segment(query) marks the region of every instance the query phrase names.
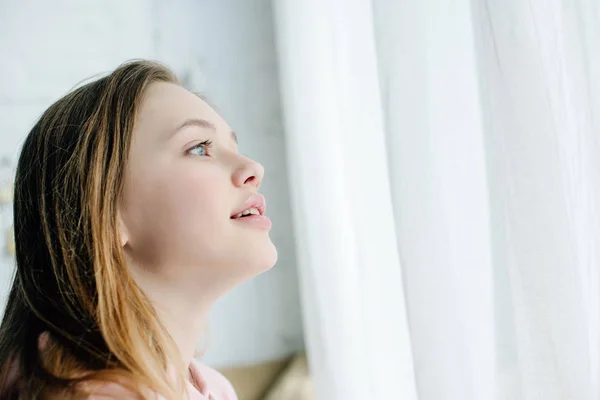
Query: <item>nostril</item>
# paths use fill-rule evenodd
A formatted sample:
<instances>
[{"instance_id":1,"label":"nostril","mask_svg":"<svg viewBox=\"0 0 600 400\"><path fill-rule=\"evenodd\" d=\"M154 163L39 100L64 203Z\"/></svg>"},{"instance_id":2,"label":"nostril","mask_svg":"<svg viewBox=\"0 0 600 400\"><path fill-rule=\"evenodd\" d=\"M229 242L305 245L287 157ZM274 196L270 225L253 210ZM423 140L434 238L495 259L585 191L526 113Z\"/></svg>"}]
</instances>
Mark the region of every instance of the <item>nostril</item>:
<instances>
[{"instance_id":1,"label":"nostril","mask_svg":"<svg viewBox=\"0 0 600 400\"><path fill-rule=\"evenodd\" d=\"M235 171L232 177L234 185L238 187L251 186L258 188L260 187L263 175L263 170L261 165L253 161L247 159L244 163L239 165L239 166Z\"/></svg>"}]
</instances>

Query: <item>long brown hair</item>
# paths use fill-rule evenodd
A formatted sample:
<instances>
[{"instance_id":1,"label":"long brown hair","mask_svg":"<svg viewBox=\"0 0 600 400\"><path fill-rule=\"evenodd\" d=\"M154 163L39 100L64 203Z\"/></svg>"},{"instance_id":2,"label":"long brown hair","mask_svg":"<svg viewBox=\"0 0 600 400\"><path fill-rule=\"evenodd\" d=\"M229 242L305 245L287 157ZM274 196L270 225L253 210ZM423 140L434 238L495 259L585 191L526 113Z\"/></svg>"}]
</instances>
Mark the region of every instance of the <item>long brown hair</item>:
<instances>
[{"instance_id":1,"label":"long brown hair","mask_svg":"<svg viewBox=\"0 0 600 400\"><path fill-rule=\"evenodd\" d=\"M86 383L116 381L126 386L141 397L150 389L172 399L181 398L184 392L185 369L173 341L159 321L154 309L128 272L118 232L118 207L136 114L148 85L154 82L177 83L177 79L169 69L157 63L146 61L132 61L124 64L108 75L79 87L56 102L45 111L26 138L18 162L15 181L14 218L16 253L16 270L0 329L0 398L20 399L81 398ZM167 370L174 367L176 379L170 379Z\"/></svg>"}]
</instances>

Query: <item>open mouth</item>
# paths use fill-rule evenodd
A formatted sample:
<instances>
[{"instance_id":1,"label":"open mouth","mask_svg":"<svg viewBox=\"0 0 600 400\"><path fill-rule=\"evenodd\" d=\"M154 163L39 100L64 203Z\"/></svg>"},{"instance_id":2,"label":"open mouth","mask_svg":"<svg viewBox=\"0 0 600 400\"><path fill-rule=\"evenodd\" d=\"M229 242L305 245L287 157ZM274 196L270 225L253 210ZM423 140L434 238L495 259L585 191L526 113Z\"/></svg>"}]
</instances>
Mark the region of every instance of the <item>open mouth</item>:
<instances>
[{"instance_id":1,"label":"open mouth","mask_svg":"<svg viewBox=\"0 0 600 400\"><path fill-rule=\"evenodd\" d=\"M271 220L265 216L266 203L263 196L255 193L249 196L244 203L231 213L230 218L232 220L240 221L237 223L244 225L262 229L268 231L271 227Z\"/></svg>"},{"instance_id":2,"label":"open mouth","mask_svg":"<svg viewBox=\"0 0 600 400\"><path fill-rule=\"evenodd\" d=\"M261 215L260 211L256 208L252 207L238 214L234 215L229 218L234 219L239 219L246 218L253 215Z\"/></svg>"}]
</instances>

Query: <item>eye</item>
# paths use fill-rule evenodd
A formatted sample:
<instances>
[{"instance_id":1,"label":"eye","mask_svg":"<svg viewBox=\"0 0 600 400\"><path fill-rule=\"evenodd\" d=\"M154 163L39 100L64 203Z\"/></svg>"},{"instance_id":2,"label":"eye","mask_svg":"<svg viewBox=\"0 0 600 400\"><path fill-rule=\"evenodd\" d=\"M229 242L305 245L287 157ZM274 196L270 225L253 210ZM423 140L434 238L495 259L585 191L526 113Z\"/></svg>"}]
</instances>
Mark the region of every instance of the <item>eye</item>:
<instances>
[{"instance_id":1,"label":"eye","mask_svg":"<svg viewBox=\"0 0 600 400\"><path fill-rule=\"evenodd\" d=\"M211 148L212 144L212 140L207 140L197 144L187 151L188 154L192 155L203 156L207 156L208 154L207 152L209 148Z\"/></svg>"}]
</instances>

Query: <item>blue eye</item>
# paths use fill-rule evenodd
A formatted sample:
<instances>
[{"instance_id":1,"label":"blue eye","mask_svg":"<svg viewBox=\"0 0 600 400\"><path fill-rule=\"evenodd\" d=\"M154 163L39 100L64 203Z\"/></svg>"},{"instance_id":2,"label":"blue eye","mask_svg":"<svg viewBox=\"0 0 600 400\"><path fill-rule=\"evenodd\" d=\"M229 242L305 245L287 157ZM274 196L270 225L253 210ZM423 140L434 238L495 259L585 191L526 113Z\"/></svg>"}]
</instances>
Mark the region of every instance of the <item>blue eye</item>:
<instances>
[{"instance_id":1,"label":"blue eye","mask_svg":"<svg viewBox=\"0 0 600 400\"><path fill-rule=\"evenodd\" d=\"M188 150L188 154L200 156L207 156L207 150L212 146L212 142L211 140L207 140L195 145L195 146Z\"/></svg>"}]
</instances>

